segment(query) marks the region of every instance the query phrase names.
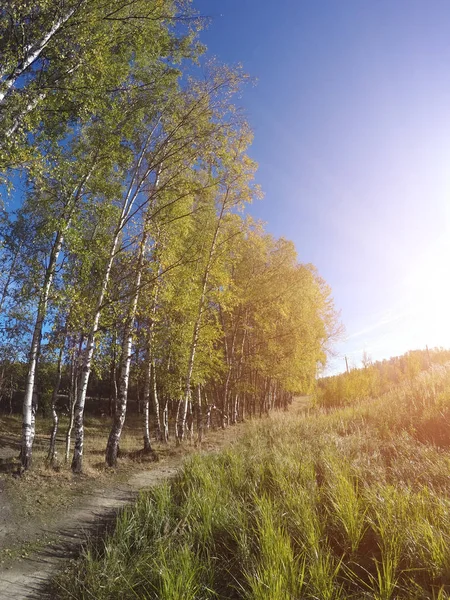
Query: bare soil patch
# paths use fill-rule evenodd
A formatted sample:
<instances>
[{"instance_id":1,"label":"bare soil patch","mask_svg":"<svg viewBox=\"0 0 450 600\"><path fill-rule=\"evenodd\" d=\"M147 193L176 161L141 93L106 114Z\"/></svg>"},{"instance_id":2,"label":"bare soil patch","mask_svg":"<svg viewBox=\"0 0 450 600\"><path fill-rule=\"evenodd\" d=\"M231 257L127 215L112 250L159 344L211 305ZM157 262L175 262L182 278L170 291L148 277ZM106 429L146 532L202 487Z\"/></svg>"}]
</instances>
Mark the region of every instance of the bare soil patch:
<instances>
[{"instance_id":1,"label":"bare soil patch","mask_svg":"<svg viewBox=\"0 0 450 600\"><path fill-rule=\"evenodd\" d=\"M46 591L49 580L68 560L77 556L86 540L102 531L106 525L114 519L118 511L133 500L140 490L147 489L173 476L180 467L185 457L195 452L214 452L233 442L239 436L242 426L237 426L210 432L200 449L188 443L180 447L159 445L155 447L160 459L156 462L136 452L140 443L130 431L124 439L122 455L118 468L113 470L104 467L102 452L103 436L91 437L85 475L75 476L65 467L58 472L46 468L38 456L36 468L21 477L14 476L13 469L7 470L0 474L0 599L43 598L55 598L54 592ZM0 457L5 456L5 464L13 465L18 449L2 441L4 437L0 435Z\"/></svg>"}]
</instances>

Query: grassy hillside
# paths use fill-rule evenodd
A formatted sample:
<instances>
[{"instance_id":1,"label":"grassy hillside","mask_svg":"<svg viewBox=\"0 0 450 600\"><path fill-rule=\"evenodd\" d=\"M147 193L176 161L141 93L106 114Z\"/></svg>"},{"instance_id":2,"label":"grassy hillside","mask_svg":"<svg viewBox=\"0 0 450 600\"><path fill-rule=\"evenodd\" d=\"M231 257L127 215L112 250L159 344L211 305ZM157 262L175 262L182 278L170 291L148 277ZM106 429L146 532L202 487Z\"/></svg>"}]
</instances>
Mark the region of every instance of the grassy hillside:
<instances>
[{"instance_id":1,"label":"grassy hillside","mask_svg":"<svg viewBox=\"0 0 450 600\"><path fill-rule=\"evenodd\" d=\"M248 425L247 435L230 450L213 456L193 457L175 482L141 496L136 506L124 513L101 548L87 550L82 560L58 581L60 598L149 598L171 600L244 598L258 600L365 598L380 599L450 599L450 427L450 366L436 366L378 399L327 412L296 406L291 410Z\"/></svg>"},{"instance_id":2,"label":"grassy hillside","mask_svg":"<svg viewBox=\"0 0 450 600\"><path fill-rule=\"evenodd\" d=\"M315 394L317 403L328 408L347 405L366 398L376 398L403 384L411 384L421 372L427 371L432 367L444 365L450 361L450 350L440 348L426 349L424 350L412 350L402 355L374 362L367 355L363 355L363 368L352 368L346 372L333 376L323 377L318 380Z\"/></svg>"}]
</instances>

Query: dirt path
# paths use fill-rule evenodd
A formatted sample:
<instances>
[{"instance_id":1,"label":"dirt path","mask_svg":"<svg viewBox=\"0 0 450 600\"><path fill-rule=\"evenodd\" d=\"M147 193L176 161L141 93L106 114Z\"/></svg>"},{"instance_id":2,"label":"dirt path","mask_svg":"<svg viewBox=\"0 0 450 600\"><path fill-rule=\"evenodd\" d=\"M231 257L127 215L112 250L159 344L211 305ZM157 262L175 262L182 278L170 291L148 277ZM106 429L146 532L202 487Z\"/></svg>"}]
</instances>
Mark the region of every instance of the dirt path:
<instances>
[{"instance_id":1,"label":"dirt path","mask_svg":"<svg viewBox=\"0 0 450 600\"><path fill-rule=\"evenodd\" d=\"M14 559L0 569L0 600L41 599L52 597L44 591L49 581L68 560L77 556L83 543L115 516L118 510L135 499L139 491L147 489L175 475L182 463L181 456L156 463L149 470L133 474L126 483L122 483L114 488L95 492L83 497L82 502L67 514L60 518L49 527L36 534L51 540L47 545L28 556L24 554Z\"/></svg>"},{"instance_id":2,"label":"dirt path","mask_svg":"<svg viewBox=\"0 0 450 600\"><path fill-rule=\"evenodd\" d=\"M148 469L134 471L126 480L103 482L102 488L87 485L88 492L76 497L74 501L57 510L57 504L62 504L59 496L54 496L55 506L54 514L47 515L45 523L34 524L33 518L18 519L8 501L4 481L0 477L0 548L3 552L0 568L0 600L45 599L56 600L56 596L47 591L50 580L58 571L64 568L69 559L77 557L86 540L103 532L105 525L112 522L119 510L134 500L139 491L148 489L174 476L188 456L197 451L186 446L185 453L169 453L158 462L148 463ZM209 433L201 452L216 452L231 444L242 435L245 425L240 424L233 427ZM9 558L4 560L5 547L10 547L13 531L20 551L14 550ZM54 481L43 491L42 502L52 501L51 489L59 485ZM299 398L294 406L294 410L304 411L309 405L309 398ZM27 501L40 502L37 488L33 487L34 492ZM85 485L80 480L79 487Z\"/></svg>"}]
</instances>

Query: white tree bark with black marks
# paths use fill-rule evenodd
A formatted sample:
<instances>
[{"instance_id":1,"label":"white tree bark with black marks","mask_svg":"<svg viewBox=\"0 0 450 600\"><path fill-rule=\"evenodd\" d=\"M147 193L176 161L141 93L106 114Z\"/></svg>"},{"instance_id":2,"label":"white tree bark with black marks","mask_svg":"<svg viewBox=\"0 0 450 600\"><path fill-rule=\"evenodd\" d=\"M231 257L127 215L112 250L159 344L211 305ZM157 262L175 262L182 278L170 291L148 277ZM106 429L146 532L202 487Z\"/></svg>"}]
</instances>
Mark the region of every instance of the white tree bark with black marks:
<instances>
[{"instance_id":1,"label":"white tree bark with black marks","mask_svg":"<svg viewBox=\"0 0 450 600\"><path fill-rule=\"evenodd\" d=\"M52 394L51 404L51 408L53 424L50 438L49 449L47 459L48 464L53 468L56 464L57 460L56 443L56 439L58 428L59 419L57 409L57 402L62 376L62 361L64 350L64 341L59 352L57 364L57 375Z\"/></svg>"},{"instance_id":2,"label":"white tree bark with black marks","mask_svg":"<svg viewBox=\"0 0 450 600\"><path fill-rule=\"evenodd\" d=\"M74 338L71 356L70 381L69 398L69 424L66 433L65 456L65 464L69 461L71 442L71 438L74 422L74 415L78 386L77 387L78 379L78 358L80 351L77 352L77 346L76 341ZM80 339L80 350L82 343Z\"/></svg>"},{"instance_id":3,"label":"white tree bark with black marks","mask_svg":"<svg viewBox=\"0 0 450 600\"><path fill-rule=\"evenodd\" d=\"M198 384L197 389L197 406L196 410L197 414L197 444L201 445L203 438L203 418L202 401L201 386L202 385Z\"/></svg>"},{"instance_id":4,"label":"white tree bark with black marks","mask_svg":"<svg viewBox=\"0 0 450 600\"><path fill-rule=\"evenodd\" d=\"M35 322L29 356L28 367L23 404L22 438L21 455L21 466L25 471L31 466L32 456L32 448L34 436L34 429L36 405L33 401L37 364L40 351L40 347L43 327L47 311L47 305L57 263L63 242L63 231L57 233L51 252L48 265L46 269L42 291L39 300L37 314Z\"/></svg>"},{"instance_id":5,"label":"white tree bark with black marks","mask_svg":"<svg viewBox=\"0 0 450 600\"><path fill-rule=\"evenodd\" d=\"M144 390L143 431L144 448L143 449L144 453L148 454L153 451L151 444L150 429L150 407L151 373L152 366L151 358L147 358L147 366L145 374L144 386Z\"/></svg>"},{"instance_id":6,"label":"white tree bark with black marks","mask_svg":"<svg viewBox=\"0 0 450 600\"><path fill-rule=\"evenodd\" d=\"M52 39L59 33L61 29L69 20L84 2L84 0L80 0L78 4L56 18L47 31L42 32L42 37L31 44L23 48L23 53L15 66L8 72L4 68L0 73L0 106L3 105L7 97L12 91L18 80L33 64L39 58L43 51Z\"/></svg>"},{"instance_id":7,"label":"white tree bark with black marks","mask_svg":"<svg viewBox=\"0 0 450 600\"><path fill-rule=\"evenodd\" d=\"M75 444L71 468L74 473L81 473L83 468L84 424L84 412L88 385L92 366L92 362L95 346L95 341L98 330L104 302L107 293L111 272L119 244L120 236L138 196L151 170L150 167L139 175L150 140L149 135L142 147L135 165L129 185L122 204L122 208L116 229L114 233L102 279L100 290L98 295L94 313L83 356L79 386L75 410L74 424L75 432Z\"/></svg>"},{"instance_id":8,"label":"white tree bark with black marks","mask_svg":"<svg viewBox=\"0 0 450 600\"><path fill-rule=\"evenodd\" d=\"M144 389L144 452L148 453L152 452L150 437L149 414L150 400L153 390L156 419L157 437L160 441L162 437L159 403L157 394L156 375L153 354L154 321L156 310L159 287L159 278L157 278L154 285L152 304L150 314L150 320L147 337L147 355L145 372Z\"/></svg>"},{"instance_id":9,"label":"white tree bark with black marks","mask_svg":"<svg viewBox=\"0 0 450 600\"><path fill-rule=\"evenodd\" d=\"M160 166L157 172L152 194L148 204L143 224L143 229L138 252L138 256L135 274L134 291L130 301L128 314L126 319L120 364L119 389L114 418L107 445L105 459L108 466L112 467L116 466L120 439L125 419L126 413L133 340L133 331L143 274L145 254L149 238L149 225L155 196L159 184ZM155 282L155 296L153 306L154 310L153 315L156 310L156 303L159 283ZM156 387L155 389L155 401L157 404ZM153 371L153 381L157 377ZM150 368L153 362L153 358L151 358Z\"/></svg>"},{"instance_id":10,"label":"white tree bark with black marks","mask_svg":"<svg viewBox=\"0 0 450 600\"><path fill-rule=\"evenodd\" d=\"M113 422L107 445L105 459L108 466L112 467L116 466L120 439L125 420L127 404L131 360L133 343L133 330L138 302L143 270L145 251L148 240L148 233L146 225L144 223L144 230L139 249L138 261L136 269L136 278L134 284L134 292L132 296L126 321L122 346L122 351L120 365L119 385L117 402Z\"/></svg>"},{"instance_id":11,"label":"white tree bark with black marks","mask_svg":"<svg viewBox=\"0 0 450 600\"><path fill-rule=\"evenodd\" d=\"M210 246L201 285L201 289L196 318L194 324L192 340L190 347L188 366L185 380L183 406L177 417L176 429L178 442L182 442L185 436L186 424L189 403L191 398L191 382L195 358L198 342L200 330L205 304L207 287L213 262L217 241L225 210L227 198L227 193L223 199Z\"/></svg>"},{"instance_id":12,"label":"white tree bark with black marks","mask_svg":"<svg viewBox=\"0 0 450 600\"><path fill-rule=\"evenodd\" d=\"M164 403L164 408L162 414L162 439L163 443L168 443L169 439L169 426L168 403L168 399L166 396Z\"/></svg>"},{"instance_id":13,"label":"white tree bark with black marks","mask_svg":"<svg viewBox=\"0 0 450 600\"><path fill-rule=\"evenodd\" d=\"M47 305L58 261L66 232L70 226L74 211L82 194L84 187L93 172L93 166L74 191L65 209L65 224L57 233L50 252L48 264L45 271L43 286L39 299L37 312L30 349L28 367L23 404L22 442L21 453L21 465L24 470L28 469L31 465L32 448L34 437L34 429L36 406L33 400L37 366L43 327L47 312Z\"/></svg>"},{"instance_id":14,"label":"white tree bark with black marks","mask_svg":"<svg viewBox=\"0 0 450 600\"><path fill-rule=\"evenodd\" d=\"M230 383L234 364L235 346L238 329L240 311L239 309L232 335L231 344L229 345L224 334L224 343L225 357L227 365L227 370L224 387L223 396L223 415L227 415L230 402ZM225 333L226 327L225 329L224 316L221 307L219 307L219 311L223 330ZM226 422L224 418L222 421L222 428L226 427ZM233 420L234 411L232 414L231 423L235 424L237 420Z\"/></svg>"}]
</instances>

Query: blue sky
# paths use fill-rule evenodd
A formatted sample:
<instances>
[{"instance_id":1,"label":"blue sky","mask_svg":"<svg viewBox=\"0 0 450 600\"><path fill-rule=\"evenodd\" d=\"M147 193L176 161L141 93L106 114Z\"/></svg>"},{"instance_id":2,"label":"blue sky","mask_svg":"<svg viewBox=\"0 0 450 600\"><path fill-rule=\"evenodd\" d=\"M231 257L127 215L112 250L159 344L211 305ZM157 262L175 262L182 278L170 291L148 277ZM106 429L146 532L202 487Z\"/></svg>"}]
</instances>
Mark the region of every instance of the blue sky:
<instances>
[{"instance_id":1,"label":"blue sky","mask_svg":"<svg viewBox=\"0 0 450 600\"><path fill-rule=\"evenodd\" d=\"M242 63L246 71L258 80L257 86L249 86L241 100L256 136L250 154L259 164L258 180L265 193L265 199L250 208L251 214L267 222L267 231L294 240L301 262L312 262L332 288L335 303L346 329L346 336L335 348L337 356L330 361L330 372L344 368L344 355L357 367L365 350L374 359L386 358L416 348L450 345L450 1L281 0L277 3L261 0L193 0L201 14L212 16L210 27L200 35L212 55L229 64Z\"/></svg>"}]
</instances>

